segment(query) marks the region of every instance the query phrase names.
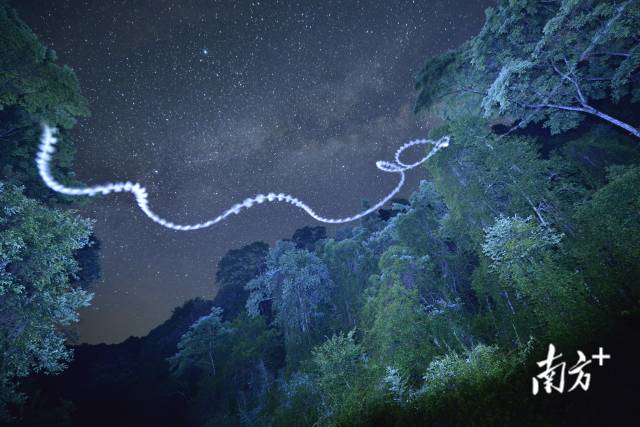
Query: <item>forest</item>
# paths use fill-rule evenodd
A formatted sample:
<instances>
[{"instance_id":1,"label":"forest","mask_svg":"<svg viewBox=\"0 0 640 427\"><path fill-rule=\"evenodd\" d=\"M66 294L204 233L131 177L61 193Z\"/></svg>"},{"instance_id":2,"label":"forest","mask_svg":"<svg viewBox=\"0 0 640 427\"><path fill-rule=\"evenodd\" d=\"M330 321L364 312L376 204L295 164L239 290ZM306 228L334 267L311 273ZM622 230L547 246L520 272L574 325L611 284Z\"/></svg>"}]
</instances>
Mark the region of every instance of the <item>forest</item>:
<instances>
[{"instance_id":1,"label":"forest","mask_svg":"<svg viewBox=\"0 0 640 427\"><path fill-rule=\"evenodd\" d=\"M73 210L79 201L50 192L39 179L34 161L43 120L60 129L60 140L54 173L63 182L75 185L73 125L90 113L73 70L58 63L55 52L44 46L5 1L0 1L0 386L0 424L25 425L367 426L371 425L420 426L624 425L637 416L637 351L640 300L640 2L595 0L502 0L488 10L481 32L454 50L428 58L416 79L416 118L434 123L428 138L451 137L451 145L424 165L421 184L408 199L397 199L385 209L331 235L314 223L270 246L260 241L229 251L217 265L215 298L189 300L147 336L111 345L71 345L79 309L91 304L92 290L100 276L99 241L93 236L92 221ZM568 374L565 393L532 393L532 378L539 374L551 343L571 367L581 351L590 356L601 347L612 356L601 368L594 362L584 369L591 373L590 390L572 389L574 378Z\"/></svg>"}]
</instances>

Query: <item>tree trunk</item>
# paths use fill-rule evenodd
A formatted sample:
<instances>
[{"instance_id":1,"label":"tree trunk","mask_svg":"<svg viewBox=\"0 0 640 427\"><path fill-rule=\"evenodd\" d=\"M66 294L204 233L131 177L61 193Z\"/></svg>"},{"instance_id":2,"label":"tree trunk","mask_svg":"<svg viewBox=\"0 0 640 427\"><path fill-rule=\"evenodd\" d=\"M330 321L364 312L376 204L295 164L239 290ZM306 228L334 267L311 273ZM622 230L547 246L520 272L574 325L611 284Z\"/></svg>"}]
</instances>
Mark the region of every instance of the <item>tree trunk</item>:
<instances>
[{"instance_id":1,"label":"tree trunk","mask_svg":"<svg viewBox=\"0 0 640 427\"><path fill-rule=\"evenodd\" d=\"M569 111L581 112L591 114L604 120L631 133L631 134L640 139L640 129L639 129L594 108L587 104L583 106L576 106L552 104L530 104L525 106L528 108L533 108L537 109L542 108L551 108Z\"/></svg>"},{"instance_id":2,"label":"tree trunk","mask_svg":"<svg viewBox=\"0 0 640 427\"><path fill-rule=\"evenodd\" d=\"M614 125L626 130L636 137L640 139L640 129L634 127L594 108L587 105L587 112L609 122Z\"/></svg>"},{"instance_id":3,"label":"tree trunk","mask_svg":"<svg viewBox=\"0 0 640 427\"><path fill-rule=\"evenodd\" d=\"M512 304L507 290L503 290L503 295L505 298L508 304L508 306L513 315L517 314L516 313L514 308Z\"/></svg>"}]
</instances>

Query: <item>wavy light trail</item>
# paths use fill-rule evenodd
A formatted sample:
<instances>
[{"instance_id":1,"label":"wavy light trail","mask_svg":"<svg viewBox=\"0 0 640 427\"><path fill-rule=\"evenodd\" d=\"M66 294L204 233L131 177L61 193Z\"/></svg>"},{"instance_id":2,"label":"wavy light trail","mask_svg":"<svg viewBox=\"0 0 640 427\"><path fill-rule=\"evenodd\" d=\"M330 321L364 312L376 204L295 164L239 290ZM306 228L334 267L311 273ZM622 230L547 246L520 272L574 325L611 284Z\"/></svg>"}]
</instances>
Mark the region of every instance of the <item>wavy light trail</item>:
<instances>
[{"instance_id":1,"label":"wavy light trail","mask_svg":"<svg viewBox=\"0 0 640 427\"><path fill-rule=\"evenodd\" d=\"M386 196L373 206L352 216L344 218L328 218L320 216L309 206L291 195L280 193L259 194L252 198L245 199L242 203L236 204L215 218L200 223L183 225L173 223L164 219L158 215L149 207L148 194L145 187L138 183L124 182L109 183L84 188L68 187L58 182L51 173L50 163L56 150L55 145L58 141L55 135L57 130L44 124L39 149L36 158L36 163L40 177L49 188L59 193L71 196L94 196L120 192L128 192L133 194L138 205L145 215L158 224L167 228L181 231L207 228L220 222L232 214L238 214L241 210L250 208L256 204L261 204L265 202L283 202L291 204L303 210L315 220L326 223L339 224L357 220L377 210L390 200L400 191L405 181L405 171L413 169L425 162L441 149L448 146L450 139L446 136L436 141L422 139L411 141L401 146L395 153L395 162L377 161L376 166L381 171L400 174L400 180L396 187ZM411 164L405 164L399 158L405 150L415 145L433 145L431 151L419 161Z\"/></svg>"}]
</instances>

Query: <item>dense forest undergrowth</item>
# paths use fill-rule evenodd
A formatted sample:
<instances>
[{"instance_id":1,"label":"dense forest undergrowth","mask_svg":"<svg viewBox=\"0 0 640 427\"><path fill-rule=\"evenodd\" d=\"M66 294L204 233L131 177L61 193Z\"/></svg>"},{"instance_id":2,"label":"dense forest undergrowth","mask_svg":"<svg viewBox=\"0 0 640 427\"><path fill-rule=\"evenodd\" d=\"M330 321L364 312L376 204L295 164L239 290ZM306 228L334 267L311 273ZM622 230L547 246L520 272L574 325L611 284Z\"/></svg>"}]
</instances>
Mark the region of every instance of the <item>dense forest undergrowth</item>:
<instances>
[{"instance_id":1,"label":"dense forest undergrowth","mask_svg":"<svg viewBox=\"0 0 640 427\"><path fill-rule=\"evenodd\" d=\"M77 309L90 301L90 285L99 275L91 223L64 207L70 201L53 197L38 181L32 162L42 118L62 127L62 157L57 163L59 177L69 177L74 148L68 132L76 118L88 113L71 70L54 65L54 53L44 48L4 3L0 3L0 30L12 48L0 60L0 94L0 132L2 171L0 227L0 409L18 425L277 425L615 425L632 419L639 377L635 368L640 310L640 142L639 125L640 6L637 1L519 1L499 1L478 35L454 51L429 58L417 81L417 118L437 122L429 137L450 136L453 143L426 164L422 183L411 196L328 237L323 227L306 227L271 247L260 241L229 252L219 263L216 280L219 291L214 301L196 299L175 310L171 318L144 338L131 338L120 345L76 346L72 363L61 326L77 319ZM581 351L590 356L602 348L613 357L602 366L592 363L584 369L592 375L589 390L571 389L576 378L568 374L564 392L532 394L532 380L552 343L571 368Z\"/></svg>"}]
</instances>

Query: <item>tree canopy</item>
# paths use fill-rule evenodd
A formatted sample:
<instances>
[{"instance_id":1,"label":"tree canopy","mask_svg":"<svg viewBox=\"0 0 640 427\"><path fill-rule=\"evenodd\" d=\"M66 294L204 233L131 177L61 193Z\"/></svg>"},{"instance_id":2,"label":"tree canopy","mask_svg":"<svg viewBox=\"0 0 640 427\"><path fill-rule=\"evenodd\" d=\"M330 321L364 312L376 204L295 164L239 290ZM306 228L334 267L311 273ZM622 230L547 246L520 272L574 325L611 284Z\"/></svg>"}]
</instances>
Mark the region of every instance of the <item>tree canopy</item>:
<instances>
[{"instance_id":1,"label":"tree canopy","mask_svg":"<svg viewBox=\"0 0 640 427\"><path fill-rule=\"evenodd\" d=\"M622 129L640 139L638 124L624 114L607 113L611 105L637 103L640 99L639 69L640 5L635 1L613 2L602 0L536 2L524 0L515 2L499 1L497 8L487 9L487 20L480 34L457 50L429 60L419 79L418 88L421 92L416 110L438 112L438 105L456 100L456 115L470 110L458 107L460 94L463 102L481 109L486 118L506 120L523 128L531 123L541 123L553 133L559 133L577 127L589 114Z\"/></svg>"},{"instance_id":2,"label":"tree canopy","mask_svg":"<svg viewBox=\"0 0 640 427\"><path fill-rule=\"evenodd\" d=\"M92 222L72 213L46 207L39 203L23 196L19 188L0 186L0 295L0 383L2 387L0 411L4 411L8 398L15 397L12 380L37 372L56 373L63 369L70 360L71 352L65 346L65 335L61 327L78 321L78 309L87 306L93 295L71 283L78 271L78 264L74 257L74 252L88 245Z\"/></svg>"},{"instance_id":3,"label":"tree canopy","mask_svg":"<svg viewBox=\"0 0 640 427\"><path fill-rule=\"evenodd\" d=\"M72 211L65 212L53 206L64 200L55 196L40 182L34 162L42 122L63 128L59 162L54 169L56 174L68 171L73 159L73 144L65 134L80 118L88 115L87 101L81 95L78 79L70 68L56 64L56 53L42 44L6 1L0 1L0 43L2 47L0 58L0 351L0 419L8 417L8 404L21 399L16 390L17 380L36 372L59 373L71 359L72 351L65 346L67 338L65 327L78 320L78 310L88 305L93 295L86 290L100 275L97 238L91 236L92 222L82 218Z\"/></svg>"},{"instance_id":4,"label":"tree canopy","mask_svg":"<svg viewBox=\"0 0 640 427\"><path fill-rule=\"evenodd\" d=\"M2 31L3 54L0 58L0 110L15 107L23 109L37 121L45 121L51 126L70 128L75 124L77 118L89 115L87 101L80 95L79 82L70 67L57 65L55 52L41 44L31 30L4 1L0 5L0 27Z\"/></svg>"}]
</instances>

